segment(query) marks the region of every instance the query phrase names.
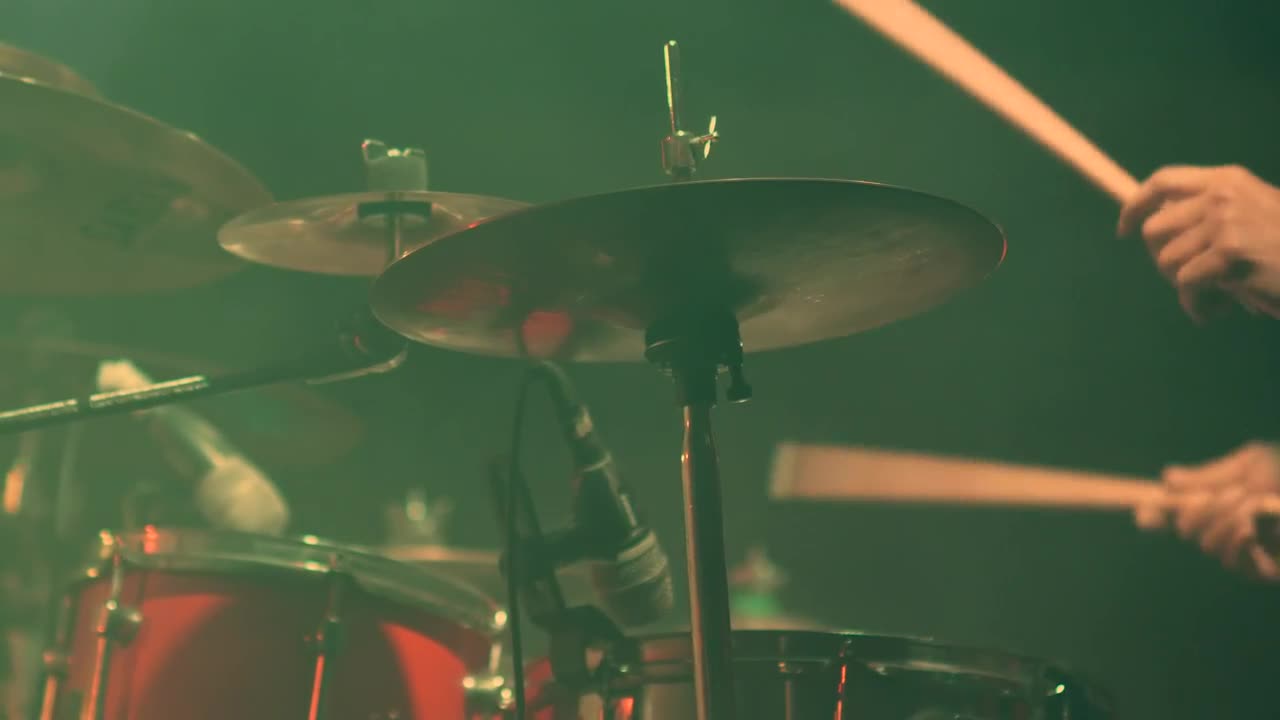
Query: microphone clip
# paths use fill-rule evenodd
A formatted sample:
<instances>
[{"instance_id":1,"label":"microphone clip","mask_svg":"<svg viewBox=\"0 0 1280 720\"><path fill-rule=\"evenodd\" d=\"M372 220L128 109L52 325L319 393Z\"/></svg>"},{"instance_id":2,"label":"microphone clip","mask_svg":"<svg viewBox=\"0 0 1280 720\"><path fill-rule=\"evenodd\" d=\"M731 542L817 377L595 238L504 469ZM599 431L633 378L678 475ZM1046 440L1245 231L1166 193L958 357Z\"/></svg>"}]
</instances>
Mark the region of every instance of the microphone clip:
<instances>
[{"instance_id":1,"label":"microphone clip","mask_svg":"<svg viewBox=\"0 0 1280 720\"><path fill-rule=\"evenodd\" d=\"M559 688L576 692L587 688L593 681L593 671L588 662L588 650L595 648L620 646L627 641L620 628L600 609L594 606L568 606L555 570L587 559L583 552L583 531L575 528L545 532L541 529L527 484L517 469L505 458L498 458L491 465L490 479L498 517L505 533L512 524L516 529L515 537L508 537L507 546L516 549L514 560L505 549L499 561L503 575L514 579L520 594L519 601L530 620L548 634L550 645L549 657L554 679ZM511 503L508 497L507 488L515 490L517 502ZM507 514L511 509L517 513L516 522L510 523Z\"/></svg>"}]
</instances>

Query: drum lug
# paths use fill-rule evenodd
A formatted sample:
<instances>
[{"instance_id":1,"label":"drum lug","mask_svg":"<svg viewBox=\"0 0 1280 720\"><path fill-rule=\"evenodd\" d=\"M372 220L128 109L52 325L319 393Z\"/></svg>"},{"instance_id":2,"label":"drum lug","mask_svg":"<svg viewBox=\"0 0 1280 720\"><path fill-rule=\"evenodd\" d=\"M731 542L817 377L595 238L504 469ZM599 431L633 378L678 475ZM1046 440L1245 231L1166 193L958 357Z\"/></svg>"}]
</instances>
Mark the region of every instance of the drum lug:
<instances>
[{"instance_id":1,"label":"drum lug","mask_svg":"<svg viewBox=\"0 0 1280 720\"><path fill-rule=\"evenodd\" d=\"M514 707L514 695L503 676L491 673L480 673L465 677L462 682L465 693L466 717L470 720L504 717Z\"/></svg>"},{"instance_id":2,"label":"drum lug","mask_svg":"<svg viewBox=\"0 0 1280 720\"><path fill-rule=\"evenodd\" d=\"M342 620L333 616L322 621L321 625L315 633L304 635L304 641L307 647L314 653L329 656L335 655L341 650L342 642Z\"/></svg>"},{"instance_id":3,"label":"drum lug","mask_svg":"<svg viewBox=\"0 0 1280 720\"><path fill-rule=\"evenodd\" d=\"M52 676L60 679L66 677L69 667L69 660L65 652L58 650L47 650L42 653L41 660L41 664L44 671L48 676Z\"/></svg>"},{"instance_id":4,"label":"drum lug","mask_svg":"<svg viewBox=\"0 0 1280 720\"><path fill-rule=\"evenodd\" d=\"M106 639L117 642L122 646L127 646L135 637L143 621L143 614L136 609L121 605L114 599L108 601L104 606L102 615L97 628L98 634Z\"/></svg>"},{"instance_id":5,"label":"drum lug","mask_svg":"<svg viewBox=\"0 0 1280 720\"><path fill-rule=\"evenodd\" d=\"M335 553L330 559L327 575L328 591L328 600L322 621L314 634L305 638L315 655L312 688L308 717L312 720L330 720L329 697L332 691L333 660L342 650L343 614L342 610L349 579L343 571L344 559Z\"/></svg>"}]
</instances>

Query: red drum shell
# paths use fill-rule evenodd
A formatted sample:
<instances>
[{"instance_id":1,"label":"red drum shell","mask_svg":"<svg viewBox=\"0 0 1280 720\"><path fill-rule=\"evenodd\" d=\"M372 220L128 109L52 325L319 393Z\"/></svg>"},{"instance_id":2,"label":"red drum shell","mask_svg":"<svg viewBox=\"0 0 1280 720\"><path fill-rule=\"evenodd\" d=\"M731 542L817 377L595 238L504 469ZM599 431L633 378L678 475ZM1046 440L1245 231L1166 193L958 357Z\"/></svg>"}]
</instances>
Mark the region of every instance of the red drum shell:
<instances>
[{"instance_id":1,"label":"red drum shell","mask_svg":"<svg viewBox=\"0 0 1280 720\"><path fill-rule=\"evenodd\" d=\"M339 652L332 658L329 717L419 720L466 717L464 678L488 669L500 610L476 591L428 572L341 546L234 535L152 530L120 539L125 555L119 604L141 613L142 621L132 640L111 650L106 699L106 720L227 720L272 720L307 717L316 670L316 636L328 611L331 577L324 569L337 556L348 581L340 599ZM98 645L96 629L111 588L110 569L104 575L79 582L70 592L72 614L68 674L56 693L58 708L53 717L74 716L87 697L93 681Z\"/></svg>"}]
</instances>

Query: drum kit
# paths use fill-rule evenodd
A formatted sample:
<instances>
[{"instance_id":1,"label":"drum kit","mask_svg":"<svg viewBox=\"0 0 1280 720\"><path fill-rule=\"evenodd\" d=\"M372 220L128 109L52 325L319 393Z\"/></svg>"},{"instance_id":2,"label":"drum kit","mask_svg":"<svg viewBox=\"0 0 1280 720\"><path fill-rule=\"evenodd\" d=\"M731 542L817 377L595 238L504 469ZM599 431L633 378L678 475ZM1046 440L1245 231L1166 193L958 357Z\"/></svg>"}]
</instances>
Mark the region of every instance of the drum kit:
<instances>
[{"instance_id":1,"label":"drum kit","mask_svg":"<svg viewBox=\"0 0 1280 720\"><path fill-rule=\"evenodd\" d=\"M279 203L244 168L195 137L108 101L72 71L44 58L0 45L0 288L18 296L90 296L188 288L224 277L246 261L281 269L372 279L367 312L345 330L339 347L328 345L282 366L229 375L201 374L155 384L100 384L97 393L0 413L0 434L25 433L104 415L138 414L205 396L209 414L228 391L302 405L308 398L281 395L281 383L345 380L400 367L408 341L521 362L647 361L671 379L683 417L682 475L691 624L686 632L626 635L603 614L552 602L551 652L539 661L521 656L518 604L540 574L564 563L521 505L516 457L498 477L508 529L506 553L466 552L441 544L422 496L412 497L399 521L401 541L382 549L348 546L236 524L234 510L262 497L245 472L214 473L220 486L200 493L201 501L222 505L212 529L188 530L147 523L103 533L51 608L34 712L40 720L223 719L631 718L854 717L876 720L996 720L1110 718L1110 710L1093 688L1046 662L919 639L830 631L768 612L736 625L723 530L722 489L711 419L723 374L727 401L750 400L746 352L789 347L847 336L920 313L981 282L1004 258L1006 241L1000 228L963 204L874 182L820 179L694 180L720 135L686 130L677 44L664 45L670 120L660 157L670 183L538 205L429 190L425 153L367 141L362 148L369 178L365 192ZM3 339L3 347L78 365L123 356L176 375L209 364L57 338ZM301 413L310 452L341 452L358 431L346 417L317 407ZM758 552L733 585L761 596L782 579ZM6 511L15 524L21 507L21 468L6 476ZM226 455L201 429L192 443L216 471ZM576 560L602 560L579 548ZM236 416L220 419L234 433Z\"/></svg>"}]
</instances>

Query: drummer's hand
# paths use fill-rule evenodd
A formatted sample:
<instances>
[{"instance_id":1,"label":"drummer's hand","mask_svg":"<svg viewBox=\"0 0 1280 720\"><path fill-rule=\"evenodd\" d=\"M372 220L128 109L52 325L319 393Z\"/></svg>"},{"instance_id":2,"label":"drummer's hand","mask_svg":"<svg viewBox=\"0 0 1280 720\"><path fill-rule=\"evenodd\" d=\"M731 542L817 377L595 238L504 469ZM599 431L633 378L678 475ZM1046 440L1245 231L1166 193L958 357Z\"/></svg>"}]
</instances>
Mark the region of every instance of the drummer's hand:
<instances>
[{"instance_id":1,"label":"drummer's hand","mask_svg":"<svg viewBox=\"0 0 1280 720\"><path fill-rule=\"evenodd\" d=\"M1160 506L1139 507L1136 512L1137 524L1144 529L1154 529L1166 525L1166 512L1171 512L1179 534L1186 539L1197 538L1204 552L1218 557L1227 568L1246 570L1268 581L1280 581L1280 569L1275 558L1260 544L1257 535L1257 506L1263 497L1280 494L1280 446L1261 443L1251 443L1219 459L1194 467L1168 467L1163 475L1168 502Z\"/></svg>"},{"instance_id":2,"label":"drummer's hand","mask_svg":"<svg viewBox=\"0 0 1280 720\"><path fill-rule=\"evenodd\" d=\"M1160 272L1176 287L1183 309L1197 322L1232 298L1254 311L1280 317L1280 189L1264 182L1245 169L1237 166L1215 167L1168 166L1155 172L1122 207L1117 229L1122 237L1141 229L1141 235Z\"/></svg>"}]
</instances>

